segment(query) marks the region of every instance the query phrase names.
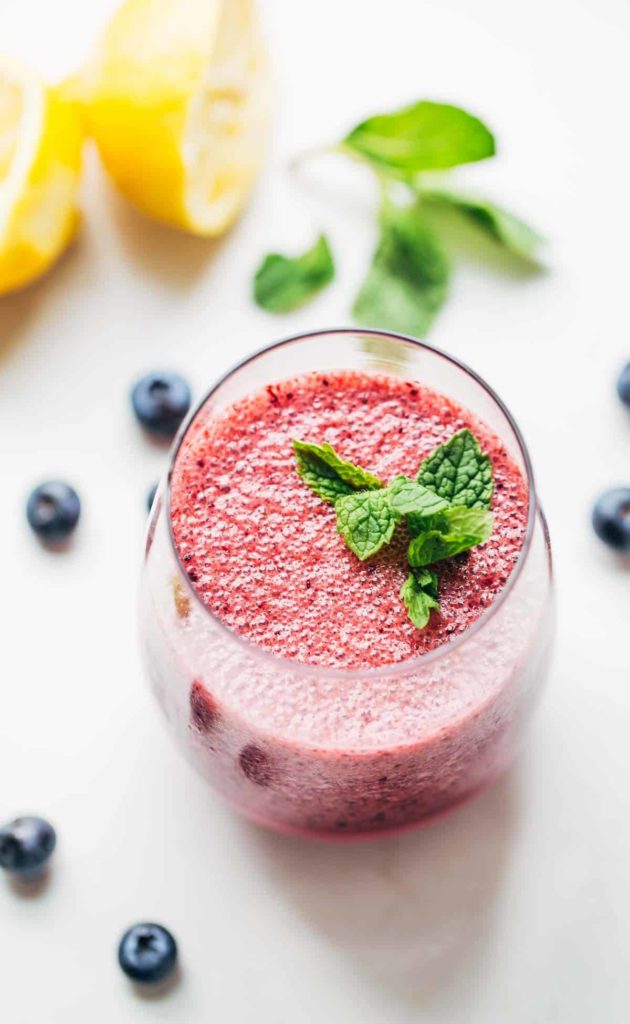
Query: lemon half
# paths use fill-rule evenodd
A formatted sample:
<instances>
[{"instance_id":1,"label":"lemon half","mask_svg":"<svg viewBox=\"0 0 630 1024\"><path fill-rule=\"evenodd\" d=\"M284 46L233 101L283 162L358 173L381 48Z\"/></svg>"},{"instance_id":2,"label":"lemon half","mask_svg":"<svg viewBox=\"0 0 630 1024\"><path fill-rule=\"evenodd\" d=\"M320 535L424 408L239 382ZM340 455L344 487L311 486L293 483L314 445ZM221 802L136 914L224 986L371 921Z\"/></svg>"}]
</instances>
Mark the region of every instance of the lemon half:
<instances>
[{"instance_id":1,"label":"lemon half","mask_svg":"<svg viewBox=\"0 0 630 1024\"><path fill-rule=\"evenodd\" d=\"M0 295L28 284L47 270L64 250L75 233L79 218L76 203L81 167L82 132L81 121L75 105L62 97L58 90L46 86L35 73L15 63L0 60Z\"/></svg>"},{"instance_id":2,"label":"lemon half","mask_svg":"<svg viewBox=\"0 0 630 1024\"><path fill-rule=\"evenodd\" d=\"M244 205L263 159L268 125L268 72L253 0L127 0L111 20L84 78L88 111L88 124L109 174L128 199L151 217L199 235L214 236L228 229Z\"/></svg>"}]
</instances>

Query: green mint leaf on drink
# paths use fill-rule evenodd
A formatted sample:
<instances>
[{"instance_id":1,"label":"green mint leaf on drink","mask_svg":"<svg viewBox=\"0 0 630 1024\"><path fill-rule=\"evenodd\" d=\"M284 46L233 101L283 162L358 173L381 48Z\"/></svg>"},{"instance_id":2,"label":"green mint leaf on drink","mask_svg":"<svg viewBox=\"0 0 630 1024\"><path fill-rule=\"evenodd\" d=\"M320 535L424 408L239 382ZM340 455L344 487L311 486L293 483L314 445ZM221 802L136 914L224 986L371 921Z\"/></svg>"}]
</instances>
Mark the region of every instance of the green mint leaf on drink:
<instances>
[{"instance_id":1,"label":"green mint leaf on drink","mask_svg":"<svg viewBox=\"0 0 630 1024\"><path fill-rule=\"evenodd\" d=\"M358 466L342 459L331 445L326 443L320 445L297 440L292 441L297 463L297 472L307 485L324 501L334 503L340 498L358 491L370 491L382 488L383 484L377 477Z\"/></svg>"},{"instance_id":2,"label":"green mint leaf on drink","mask_svg":"<svg viewBox=\"0 0 630 1024\"><path fill-rule=\"evenodd\" d=\"M385 545L390 543L399 520L391 507L387 490L362 491L340 498L335 505L337 516L337 529L352 552L363 562L380 551Z\"/></svg>"},{"instance_id":3,"label":"green mint leaf on drink","mask_svg":"<svg viewBox=\"0 0 630 1024\"><path fill-rule=\"evenodd\" d=\"M432 206L454 209L495 241L520 258L531 263L538 263L538 251L544 243L543 237L534 229L519 218L504 208L487 200L444 189L421 191L423 202Z\"/></svg>"},{"instance_id":4,"label":"green mint leaf on drink","mask_svg":"<svg viewBox=\"0 0 630 1024\"><path fill-rule=\"evenodd\" d=\"M456 434L446 443L438 447L422 464L417 476L417 481L454 505L462 505L471 508L490 508L493 491L493 476L491 459L480 449L478 440L470 430L464 429Z\"/></svg>"},{"instance_id":5,"label":"green mint leaf on drink","mask_svg":"<svg viewBox=\"0 0 630 1024\"><path fill-rule=\"evenodd\" d=\"M429 621L432 610L439 611L438 592L438 578L435 572L425 569L411 570L400 591L400 596L408 611L409 617L413 624L419 629L424 629Z\"/></svg>"},{"instance_id":6,"label":"green mint leaf on drink","mask_svg":"<svg viewBox=\"0 0 630 1024\"><path fill-rule=\"evenodd\" d=\"M495 154L494 136L480 120L457 106L427 101L419 101L394 112L372 116L358 125L342 140L341 151L368 161L380 174L412 181L421 171L446 169L459 165L485 159Z\"/></svg>"},{"instance_id":7,"label":"green mint leaf on drink","mask_svg":"<svg viewBox=\"0 0 630 1024\"><path fill-rule=\"evenodd\" d=\"M388 486L388 490L391 508L398 518L413 515L423 520L446 510L450 503L434 491L424 486L417 481L404 476L398 476Z\"/></svg>"},{"instance_id":8,"label":"green mint leaf on drink","mask_svg":"<svg viewBox=\"0 0 630 1024\"><path fill-rule=\"evenodd\" d=\"M254 281L254 297L257 304L268 311L275 313L283 313L292 311L300 307L333 279L335 270L331 249L325 236L321 235L313 246L301 255L296 257L290 257L277 253L267 254L256 273Z\"/></svg>"},{"instance_id":9,"label":"green mint leaf on drink","mask_svg":"<svg viewBox=\"0 0 630 1024\"><path fill-rule=\"evenodd\" d=\"M487 541L492 533L493 523L492 513L485 509L477 508L455 507L438 516L428 529L420 533L411 540L408 551L408 560L411 567L417 569L432 565L444 559L453 557Z\"/></svg>"},{"instance_id":10,"label":"green mint leaf on drink","mask_svg":"<svg viewBox=\"0 0 630 1024\"><path fill-rule=\"evenodd\" d=\"M373 327L379 327L423 337L427 334L435 316L446 298L449 278L449 265L436 236L425 220L418 203L403 207L386 200L381 211L381 234L370 269L353 306L353 314L358 323Z\"/></svg>"}]
</instances>

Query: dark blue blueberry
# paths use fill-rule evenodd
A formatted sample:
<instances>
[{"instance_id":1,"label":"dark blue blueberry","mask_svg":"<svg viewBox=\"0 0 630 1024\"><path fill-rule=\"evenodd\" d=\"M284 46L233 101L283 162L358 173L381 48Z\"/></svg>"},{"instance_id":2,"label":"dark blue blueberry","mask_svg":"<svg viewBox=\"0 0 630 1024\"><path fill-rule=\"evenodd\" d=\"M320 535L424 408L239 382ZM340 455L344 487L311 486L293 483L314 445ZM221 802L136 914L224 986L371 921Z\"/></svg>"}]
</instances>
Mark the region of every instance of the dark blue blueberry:
<instances>
[{"instance_id":1,"label":"dark blue blueberry","mask_svg":"<svg viewBox=\"0 0 630 1024\"><path fill-rule=\"evenodd\" d=\"M593 508L592 521L595 532L604 542L617 551L624 553L630 553L630 488L617 488L604 493L598 500Z\"/></svg>"},{"instance_id":2,"label":"dark blue blueberry","mask_svg":"<svg viewBox=\"0 0 630 1024\"><path fill-rule=\"evenodd\" d=\"M122 937L118 951L118 958L121 969L134 981L147 984L160 982L173 972L177 958L177 945L171 933L162 926L152 923L142 923L129 928Z\"/></svg>"},{"instance_id":3,"label":"dark blue blueberry","mask_svg":"<svg viewBox=\"0 0 630 1024\"><path fill-rule=\"evenodd\" d=\"M195 680L191 687L189 698L192 724L202 733L210 733L217 724L220 716L218 705L214 698L199 680Z\"/></svg>"},{"instance_id":4,"label":"dark blue blueberry","mask_svg":"<svg viewBox=\"0 0 630 1024\"><path fill-rule=\"evenodd\" d=\"M56 834L51 825L43 819L35 816L23 816L4 826L0 831L0 867L23 878L34 878L42 873L56 845Z\"/></svg>"},{"instance_id":5,"label":"dark blue blueberry","mask_svg":"<svg viewBox=\"0 0 630 1024\"><path fill-rule=\"evenodd\" d=\"M158 489L159 483L155 482L151 487L147 494L147 508L149 512L151 511L155 498Z\"/></svg>"},{"instance_id":6,"label":"dark blue blueberry","mask_svg":"<svg viewBox=\"0 0 630 1024\"><path fill-rule=\"evenodd\" d=\"M617 387L618 394L623 404L630 408L630 363L628 363L618 376Z\"/></svg>"},{"instance_id":7,"label":"dark blue blueberry","mask_svg":"<svg viewBox=\"0 0 630 1024\"><path fill-rule=\"evenodd\" d=\"M71 486L61 481L52 481L41 484L32 491L27 502L26 513L29 524L37 535L43 540L51 544L57 544L63 542L72 534L79 520L81 509L80 497Z\"/></svg>"},{"instance_id":8,"label":"dark blue blueberry","mask_svg":"<svg viewBox=\"0 0 630 1024\"><path fill-rule=\"evenodd\" d=\"M146 430L163 439L172 438L189 410L191 402L191 391L186 381L178 374L166 372L154 372L142 377L134 386L131 393L131 399L134 412L139 421Z\"/></svg>"}]
</instances>

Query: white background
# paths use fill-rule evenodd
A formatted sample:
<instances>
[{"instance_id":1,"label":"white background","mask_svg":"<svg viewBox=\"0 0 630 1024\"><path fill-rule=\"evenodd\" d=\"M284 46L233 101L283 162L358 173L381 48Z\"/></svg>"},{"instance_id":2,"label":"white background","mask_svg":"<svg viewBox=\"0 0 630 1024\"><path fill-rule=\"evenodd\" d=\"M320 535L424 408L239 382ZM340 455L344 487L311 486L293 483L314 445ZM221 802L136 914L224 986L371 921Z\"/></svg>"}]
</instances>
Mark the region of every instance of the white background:
<instances>
[{"instance_id":1,"label":"white background","mask_svg":"<svg viewBox=\"0 0 630 1024\"><path fill-rule=\"evenodd\" d=\"M630 482L630 419L613 394L616 372L629 356L629 6L625 0L386 0L265 0L264 17L275 70L275 137L268 167L246 216L218 245L181 237L145 221L111 194L91 153L84 188L85 227L78 243L46 281L0 304L0 820L30 810L51 817L61 836L54 872L46 890L28 899L0 878L1 1014L11 1024L130 1024L145 1021L238 1024L408 1024L626 1024L630 1016L630 742L630 568L602 547L589 530L590 504L601 488ZM500 156L460 174L531 219L552 241L547 275L522 276L489 246L460 253L450 301L430 338L484 374L513 409L530 444L555 547L560 619L556 663L526 755L509 777L458 814L413 835L372 843L331 846L265 834L237 819L201 784L172 747L144 686L137 652L135 602L148 487L165 464L165 455L142 439L128 408L128 387L137 373L166 366L184 370L199 392L240 355L293 330L344 322L373 241L373 198L359 171L318 164L299 185L285 171L286 158L302 148L333 140L359 118L417 97L451 100L481 114L498 134ZM98 0L0 0L0 49L29 58L47 74L65 74L82 58L108 4ZM322 228L329 232L341 268L335 285L305 310L281 320L258 311L249 299L252 270L268 248L300 249ZM180 942L183 971L179 984L159 1000L135 995L114 962L120 930L142 917L171 925ZM22 503L31 485L53 474L73 481L84 499L84 516L72 551L54 556L39 547L25 525Z\"/></svg>"}]
</instances>

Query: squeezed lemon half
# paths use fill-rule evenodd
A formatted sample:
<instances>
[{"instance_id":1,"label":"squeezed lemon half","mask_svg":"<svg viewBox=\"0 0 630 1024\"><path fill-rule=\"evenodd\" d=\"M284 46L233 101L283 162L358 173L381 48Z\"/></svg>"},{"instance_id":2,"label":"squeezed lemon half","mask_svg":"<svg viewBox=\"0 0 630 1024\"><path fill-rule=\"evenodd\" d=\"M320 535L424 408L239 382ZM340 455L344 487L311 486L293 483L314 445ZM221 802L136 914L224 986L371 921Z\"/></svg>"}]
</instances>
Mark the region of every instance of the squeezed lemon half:
<instances>
[{"instance_id":1,"label":"squeezed lemon half","mask_svg":"<svg viewBox=\"0 0 630 1024\"><path fill-rule=\"evenodd\" d=\"M81 121L76 105L64 98L59 90L47 87L34 72L16 63L0 59L0 295L27 285L49 269L71 241L79 221L76 201L80 175L83 137Z\"/></svg>"},{"instance_id":2,"label":"squeezed lemon half","mask_svg":"<svg viewBox=\"0 0 630 1024\"><path fill-rule=\"evenodd\" d=\"M123 194L142 211L159 220L199 235L214 236L224 232L234 221L247 199L263 158L267 134L269 100L268 71L253 0L126 0L109 24L84 77L89 130L97 143L104 165Z\"/></svg>"}]
</instances>

